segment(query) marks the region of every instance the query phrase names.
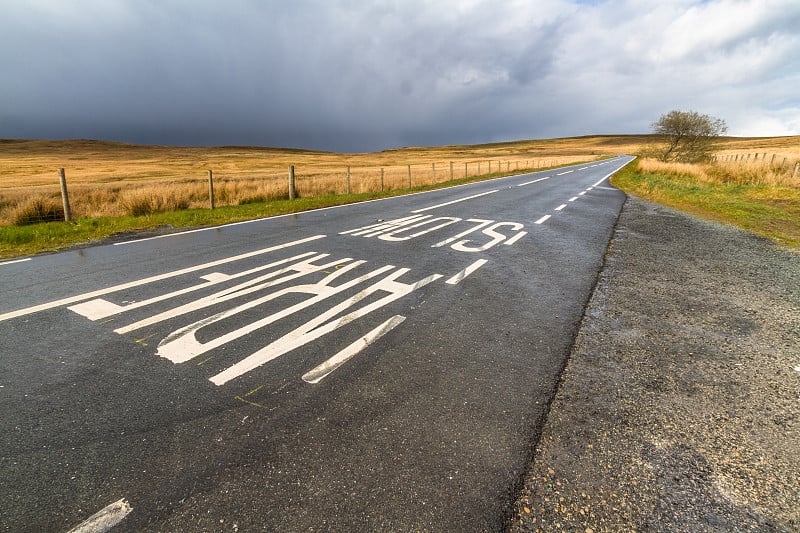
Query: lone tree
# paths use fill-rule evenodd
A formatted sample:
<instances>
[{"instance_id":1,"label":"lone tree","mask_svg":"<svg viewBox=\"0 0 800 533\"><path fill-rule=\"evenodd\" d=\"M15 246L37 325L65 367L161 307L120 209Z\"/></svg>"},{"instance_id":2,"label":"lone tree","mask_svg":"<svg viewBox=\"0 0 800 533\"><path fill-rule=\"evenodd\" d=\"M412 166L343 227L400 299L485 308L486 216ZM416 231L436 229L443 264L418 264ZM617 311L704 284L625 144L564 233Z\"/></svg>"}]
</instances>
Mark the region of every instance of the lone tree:
<instances>
[{"instance_id":1,"label":"lone tree","mask_svg":"<svg viewBox=\"0 0 800 533\"><path fill-rule=\"evenodd\" d=\"M661 116L659 120L652 125L654 133L663 136L664 142L663 147L657 148L657 156L661 161L696 162L709 160L716 138L723 135L727 132L727 126L724 120L691 111L682 111L674 110Z\"/></svg>"}]
</instances>

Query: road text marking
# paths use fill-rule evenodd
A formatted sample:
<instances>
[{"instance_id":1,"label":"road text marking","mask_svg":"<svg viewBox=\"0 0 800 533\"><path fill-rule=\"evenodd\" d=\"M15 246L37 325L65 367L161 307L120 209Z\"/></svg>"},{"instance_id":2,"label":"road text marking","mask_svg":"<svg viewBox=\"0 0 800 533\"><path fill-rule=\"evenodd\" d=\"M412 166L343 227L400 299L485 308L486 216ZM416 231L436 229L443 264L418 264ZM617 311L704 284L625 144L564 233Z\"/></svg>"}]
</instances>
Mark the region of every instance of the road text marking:
<instances>
[{"instance_id":1,"label":"road text marking","mask_svg":"<svg viewBox=\"0 0 800 533\"><path fill-rule=\"evenodd\" d=\"M488 262L489 260L481 259L476 261L470 265L447 280L446 281L447 284L454 285L458 284L461 281L479 268Z\"/></svg>"},{"instance_id":2,"label":"road text marking","mask_svg":"<svg viewBox=\"0 0 800 533\"><path fill-rule=\"evenodd\" d=\"M458 199L428 207L412 211L411 212L415 214L434 209L465 201L479 197L491 194L499 191L497 190L494 190L483 193L477 194L470 196Z\"/></svg>"}]
</instances>

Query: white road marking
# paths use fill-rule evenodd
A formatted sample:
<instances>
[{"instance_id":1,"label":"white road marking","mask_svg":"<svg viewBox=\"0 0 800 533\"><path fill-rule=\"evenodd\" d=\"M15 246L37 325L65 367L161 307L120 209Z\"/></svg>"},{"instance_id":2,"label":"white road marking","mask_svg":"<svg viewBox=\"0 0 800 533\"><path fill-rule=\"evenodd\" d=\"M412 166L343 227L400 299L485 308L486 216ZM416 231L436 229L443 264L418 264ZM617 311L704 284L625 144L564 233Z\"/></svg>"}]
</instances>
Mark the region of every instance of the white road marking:
<instances>
[{"instance_id":1,"label":"white road marking","mask_svg":"<svg viewBox=\"0 0 800 533\"><path fill-rule=\"evenodd\" d=\"M550 176L546 176L542 178L527 182L518 185L516 186L520 187L528 185L542 181L552 178Z\"/></svg>"},{"instance_id":2,"label":"white road marking","mask_svg":"<svg viewBox=\"0 0 800 533\"><path fill-rule=\"evenodd\" d=\"M455 285L457 284L476 270L488 262L488 260L484 259L479 259L467 267L450 278L445 282L446 284Z\"/></svg>"},{"instance_id":3,"label":"white road marking","mask_svg":"<svg viewBox=\"0 0 800 533\"><path fill-rule=\"evenodd\" d=\"M513 237L504 242L505 245L512 245L527 234L528 233L524 231L520 231Z\"/></svg>"},{"instance_id":4,"label":"white road marking","mask_svg":"<svg viewBox=\"0 0 800 533\"><path fill-rule=\"evenodd\" d=\"M432 215L414 215L388 221L383 221L358 228L341 232L338 234L343 235L350 234L356 236L372 237L391 229L400 227L422 220L427 219L432 217Z\"/></svg>"},{"instance_id":5,"label":"white road marking","mask_svg":"<svg viewBox=\"0 0 800 533\"><path fill-rule=\"evenodd\" d=\"M211 382L220 386L270 361L323 336L404 296L444 276L435 273L410 285L395 280L406 273L411 269L401 268L380 281L361 291L347 300L312 319L223 371L210 378ZM387 296L338 318L334 318L378 291L389 292Z\"/></svg>"},{"instance_id":6,"label":"white road marking","mask_svg":"<svg viewBox=\"0 0 800 533\"><path fill-rule=\"evenodd\" d=\"M493 220L477 219L467 219L466 222L478 223L478 225L473 228L464 231L452 237L438 243L431 246L433 247L441 247L457 240L469 234L479 230L493 223Z\"/></svg>"},{"instance_id":7,"label":"white road marking","mask_svg":"<svg viewBox=\"0 0 800 533\"><path fill-rule=\"evenodd\" d=\"M12 260L4 262L0 262L0 266L3 266L18 263L29 261L32 259L30 258L24 258L22 259Z\"/></svg>"},{"instance_id":8,"label":"white road marking","mask_svg":"<svg viewBox=\"0 0 800 533\"><path fill-rule=\"evenodd\" d=\"M567 207L567 204L562 204L556 208L555 207L555 211L560 211Z\"/></svg>"},{"instance_id":9,"label":"white road marking","mask_svg":"<svg viewBox=\"0 0 800 533\"><path fill-rule=\"evenodd\" d=\"M92 300L67 307L72 311L94 321L127 311L145 306L191 292L210 287L220 283L234 279L287 263L314 256L317 252L309 252L278 261L235 274L229 275L218 273L213 273L200 277L208 282L192 286L159 296L122 306L100 299ZM248 286L260 280L274 276L284 272L289 269L284 269L266 275L237 286L234 290ZM314 259L326 258L328 254L321 254Z\"/></svg>"},{"instance_id":10,"label":"white road marking","mask_svg":"<svg viewBox=\"0 0 800 533\"><path fill-rule=\"evenodd\" d=\"M559 176L567 174L574 172L574 170L569 170L555 175Z\"/></svg>"},{"instance_id":11,"label":"white road marking","mask_svg":"<svg viewBox=\"0 0 800 533\"><path fill-rule=\"evenodd\" d=\"M133 509L130 505L124 498L107 506L87 519L77 526L67 532L69 533L103 533L108 531L122 521Z\"/></svg>"},{"instance_id":12,"label":"white road marking","mask_svg":"<svg viewBox=\"0 0 800 533\"><path fill-rule=\"evenodd\" d=\"M452 217L438 217L436 218L432 218L391 231L387 233L383 233L378 236L379 239L389 241L396 242L409 240L458 222L462 221L462 218ZM397 234L402 233L415 228L428 225L429 223L444 221L434 226L403 237L397 237Z\"/></svg>"},{"instance_id":13,"label":"white road marking","mask_svg":"<svg viewBox=\"0 0 800 533\"><path fill-rule=\"evenodd\" d=\"M586 194L586 191L583 191L579 193L579 196L582 196Z\"/></svg>"},{"instance_id":14,"label":"white road marking","mask_svg":"<svg viewBox=\"0 0 800 533\"><path fill-rule=\"evenodd\" d=\"M505 240L508 237L494 230L504 226L509 226L518 231L522 230L524 226L522 224L513 222L498 222L480 232L493 238L482 246L468 246L469 240L464 240L454 243L451 248L458 251L467 252L480 252L485 251Z\"/></svg>"},{"instance_id":15,"label":"white road marking","mask_svg":"<svg viewBox=\"0 0 800 533\"><path fill-rule=\"evenodd\" d=\"M74 303L131 288L201 270L286 248L303 244L326 237L324 234L314 236L234 256L150 277L78 295L33 306L15 311L0 314L0 321L6 320L35 313L41 311Z\"/></svg>"},{"instance_id":16,"label":"white road marking","mask_svg":"<svg viewBox=\"0 0 800 533\"><path fill-rule=\"evenodd\" d=\"M535 220L535 224L542 224L546 221L552 216L550 215L545 215L539 219L536 222Z\"/></svg>"},{"instance_id":17,"label":"white road marking","mask_svg":"<svg viewBox=\"0 0 800 533\"><path fill-rule=\"evenodd\" d=\"M576 196L571 198L570 197L569 202L573 202L579 198Z\"/></svg>"},{"instance_id":18,"label":"white road marking","mask_svg":"<svg viewBox=\"0 0 800 533\"><path fill-rule=\"evenodd\" d=\"M318 383L354 356L404 321L405 317L401 315L395 315L354 342L323 363L319 365L302 376L302 379L308 383L314 384Z\"/></svg>"},{"instance_id":19,"label":"white road marking","mask_svg":"<svg viewBox=\"0 0 800 533\"><path fill-rule=\"evenodd\" d=\"M458 199L428 207L411 211L411 213L419 213L430 210L473 199L479 197L491 194L499 191L497 190L492 190L490 191Z\"/></svg>"},{"instance_id":20,"label":"white road marking","mask_svg":"<svg viewBox=\"0 0 800 533\"><path fill-rule=\"evenodd\" d=\"M585 170L589 167L583 167L578 169L579 171L584 170Z\"/></svg>"}]
</instances>

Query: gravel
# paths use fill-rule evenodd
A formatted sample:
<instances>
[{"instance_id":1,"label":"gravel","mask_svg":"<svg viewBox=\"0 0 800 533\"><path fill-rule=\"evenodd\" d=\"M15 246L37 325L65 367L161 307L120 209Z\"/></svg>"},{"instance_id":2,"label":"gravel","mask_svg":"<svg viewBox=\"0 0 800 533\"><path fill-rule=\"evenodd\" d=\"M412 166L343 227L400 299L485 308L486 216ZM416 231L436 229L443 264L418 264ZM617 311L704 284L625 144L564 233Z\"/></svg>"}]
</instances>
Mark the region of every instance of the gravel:
<instances>
[{"instance_id":1,"label":"gravel","mask_svg":"<svg viewBox=\"0 0 800 533\"><path fill-rule=\"evenodd\" d=\"M701 532L732 531L800 531L800 254L733 227L703 221L664 207L630 197L623 208L607 257L556 394L510 522L511 532L546 531L602 532L607 531Z\"/></svg>"}]
</instances>

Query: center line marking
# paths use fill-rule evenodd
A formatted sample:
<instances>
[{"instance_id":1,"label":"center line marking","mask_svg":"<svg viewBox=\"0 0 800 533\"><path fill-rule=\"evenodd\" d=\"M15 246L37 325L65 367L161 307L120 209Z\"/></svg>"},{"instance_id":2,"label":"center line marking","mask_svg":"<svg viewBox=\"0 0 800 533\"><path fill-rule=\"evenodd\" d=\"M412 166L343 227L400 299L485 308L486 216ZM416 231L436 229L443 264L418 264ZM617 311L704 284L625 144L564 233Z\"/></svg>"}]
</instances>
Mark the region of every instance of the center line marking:
<instances>
[{"instance_id":1,"label":"center line marking","mask_svg":"<svg viewBox=\"0 0 800 533\"><path fill-rule=\"evenodd\" d=\"M455 285L457 284L476 270L488 262L488 260L482 259L476 261L470 265L447 280L446 283L451 285Z\"/></svg>"},{"instance_id":2,"label":"center line marking","mask_svg":"<svg viewBox=\"0 0 800 533\"><path fill-rule=\"evenodd\" d=\"M414 214L423 212L446 206L464 201L491 194L499 191L497 190L492 190L487 192L474 195L458 199L428 207L411 211Z\"/></svg>"},{"instance_id":3,"label":"center line marking","mask_svg":"<svg viewBox=\"0 0 800 533\"><path fill-rule=\"evenodd\" d=\"M542 224L552 216L550 215L545 215L536 221L535 220L535 224Z\"/></svg>"},{"instance_id":4,"label":"center line marking","mask_svg":"<svg viewBox=\"0 0 800 533\"><path fill-rule=\"evenodd\" d=\"M555 207L555 211L560 211L567 207L567 204L562 204L556 208Z\"/></svg>"},{"instance_id":5,"label":"center line marking","mask_svg":"<svg viewBox=\"0 0 800 533\"><path fill-rule=\"evenodd\" d=\"M574 171L575 170L568 170L570 171L566 171L561 173L555 174L558 176L559 176L563 175L568 174Z\"/></svg>"},{"instance_id":6,"label":"center line marking","mask_svg":"<svg viewBox=\"0 0 800 533\"><path fill-rule=\"evenodd\" d=\"M569 202L573 202L579 198L576 196L571 198L570 197Z\"/></svg>"},{"instance_id":7,"label":"center line marking","mask_svg":"<svg viewBox=\"0 0 800 533\"><path fill-rule=\"evenodd\" d=\"M550 179L550 176L546 176L542 178L527 182L517 185L517 187L520 187L528 185L542 181L548 179Z\"/></svg>"}]
</instances>

